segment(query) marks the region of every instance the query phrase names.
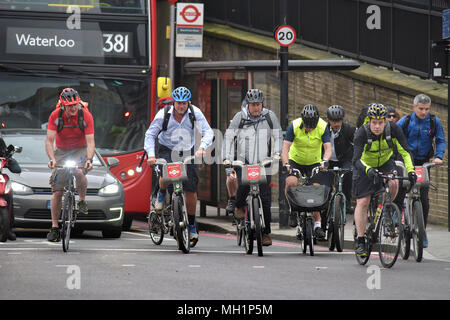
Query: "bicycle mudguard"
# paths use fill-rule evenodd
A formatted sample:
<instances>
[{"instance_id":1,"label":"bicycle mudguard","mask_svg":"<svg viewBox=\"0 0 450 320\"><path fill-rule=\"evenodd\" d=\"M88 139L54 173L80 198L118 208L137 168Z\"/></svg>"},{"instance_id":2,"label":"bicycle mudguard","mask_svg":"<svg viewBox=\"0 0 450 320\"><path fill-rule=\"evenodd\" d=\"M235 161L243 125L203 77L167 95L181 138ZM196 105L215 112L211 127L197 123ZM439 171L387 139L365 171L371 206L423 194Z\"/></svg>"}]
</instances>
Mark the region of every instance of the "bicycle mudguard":
<instances>
[{"instance_id":1,"label":"bicycle mudguard","mask_svg":"<svg viewBox=\"0 0 450 320\"><path fill-rule=\"evenodd\" d=\"M327 208L329 199L331 194L329 187L324 185L311 185L309 186L298 186L289 188L287 195L289 200L295 211L302 211L306 212L319 211L323 210Z\"/></svg>"}]
</instances>

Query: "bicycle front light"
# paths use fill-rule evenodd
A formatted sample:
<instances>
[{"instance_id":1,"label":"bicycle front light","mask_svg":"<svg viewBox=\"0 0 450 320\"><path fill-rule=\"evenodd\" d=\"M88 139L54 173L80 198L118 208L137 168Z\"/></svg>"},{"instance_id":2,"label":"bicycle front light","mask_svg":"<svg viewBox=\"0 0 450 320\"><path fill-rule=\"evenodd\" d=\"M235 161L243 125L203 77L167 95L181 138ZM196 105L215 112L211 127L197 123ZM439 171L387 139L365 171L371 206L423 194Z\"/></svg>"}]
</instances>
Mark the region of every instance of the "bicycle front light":
<instances>
[{"instance_id":1,"label":"bicycle front light","mask_svg":"<svg viewBox=\"0 0 450 320\"><path fill-rule=\"evenodd\" d=\"M116 183L112 183L114 184L110 184L100 189L98 193L99 196L111 196L119 194L120 189L118 184Z\"/></svg>"}]
</instances>

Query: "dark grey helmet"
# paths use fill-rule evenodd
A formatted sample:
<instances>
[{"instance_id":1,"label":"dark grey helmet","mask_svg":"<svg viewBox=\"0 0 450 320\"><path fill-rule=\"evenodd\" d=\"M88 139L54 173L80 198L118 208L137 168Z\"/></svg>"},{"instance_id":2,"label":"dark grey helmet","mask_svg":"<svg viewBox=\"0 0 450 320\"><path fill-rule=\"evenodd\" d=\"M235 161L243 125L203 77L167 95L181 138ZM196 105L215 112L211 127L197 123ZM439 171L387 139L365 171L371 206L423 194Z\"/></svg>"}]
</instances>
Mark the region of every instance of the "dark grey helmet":
<instances>
[{"instance_id":1,"label":"dark grey helmet","mask_svg":"<svg viewBox=\"0 0 450 320\"><path fill-rule=\"evenodd\" d=\"M317 125L319 120L319 113L318 109L315 105L311 104L308 104L303 107L301 114L302 119L304 124L306 128L314 129Z\"/></svg>"},{"instance_id":2,"label":"dark grey helmet","mask_svg":"<svg viewBox=\"0 0 450 320\"><path fill-rule=\"evenodd\" d=\"M327 111L327 116L328 120L336 121L343 120L345 115L345 113L343 107L339 105L333 105L329 107Z\"/></svg>"},{"instance_id":3,"label":"dark grey helmet","mask_svg":"<svg viewBox=\"0 0 450 320\"><path fill-rule=\"evenodd\" d=\"M245 98L247 103L259 103L259 102L263 103L264 101L264 95L262 91L258 89L251 89L247 91L246 96Z\"/></svg>"}]
</instances>

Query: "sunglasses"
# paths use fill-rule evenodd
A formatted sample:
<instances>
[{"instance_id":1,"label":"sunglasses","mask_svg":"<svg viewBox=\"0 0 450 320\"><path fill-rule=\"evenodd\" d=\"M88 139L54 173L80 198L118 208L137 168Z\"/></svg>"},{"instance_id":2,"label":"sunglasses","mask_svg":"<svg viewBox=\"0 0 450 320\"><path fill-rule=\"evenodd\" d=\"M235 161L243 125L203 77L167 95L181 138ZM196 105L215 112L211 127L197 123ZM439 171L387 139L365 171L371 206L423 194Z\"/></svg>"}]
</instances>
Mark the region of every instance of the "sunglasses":
<instances>
[{"instance_id":1,"label":"sunglasses","mask_svg":"<svg viewBox=\"0 0 450 320\"><path fill-rule=\"evenodd\" d=\"M386 116L388 117L386 118L395 118L395 114L390 114Z\"/></svg>"}]
</instances>

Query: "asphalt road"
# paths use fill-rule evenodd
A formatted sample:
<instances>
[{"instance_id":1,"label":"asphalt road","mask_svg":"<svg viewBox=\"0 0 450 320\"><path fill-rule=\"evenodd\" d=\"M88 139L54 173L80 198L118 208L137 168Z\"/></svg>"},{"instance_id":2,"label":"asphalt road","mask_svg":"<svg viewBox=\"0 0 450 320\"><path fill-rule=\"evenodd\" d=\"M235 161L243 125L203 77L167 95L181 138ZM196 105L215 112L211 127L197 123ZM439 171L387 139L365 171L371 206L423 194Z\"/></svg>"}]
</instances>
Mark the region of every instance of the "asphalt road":
<instances>
[{"instance_id":1,"label":"asphalt road","mask_svg":"<svg viewBox=\"0 0 450 320\"><path fill-rule=\"evenodd\" d=\"M45 231L17 231L18 239L14 242L0 243L0 299L101 299L224 300L281 300L328 299L448 299L450 291L450 262L426 260L420 263L398 260L392 269L382 269L378 256L373 255L366 266L357 265L353 250L340 253L330 252L324 247L316 247L316 256L303 255L300 244L275 241L271 247L264 247L264 257L245 254L243 247L238 247L234 235L201 232L199 242L188 255L179 251L173 238L167 236L159 247L151 242L143 222L137 222L130 232L123 232L121 239L103 239L100 232L88 231L72 240L69 254L63 252L61 243L54 244L45 241Z\"/></svg>"}]
</instances>

